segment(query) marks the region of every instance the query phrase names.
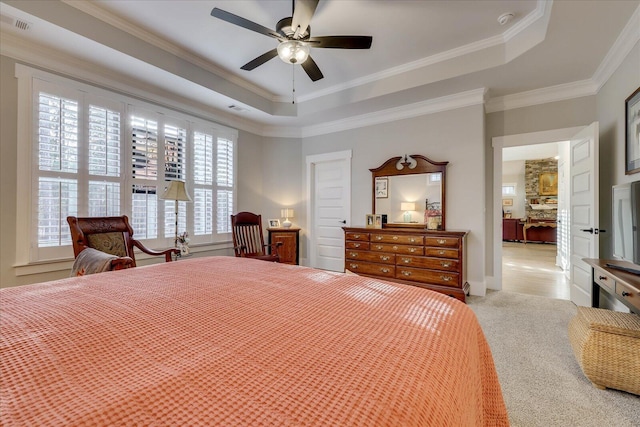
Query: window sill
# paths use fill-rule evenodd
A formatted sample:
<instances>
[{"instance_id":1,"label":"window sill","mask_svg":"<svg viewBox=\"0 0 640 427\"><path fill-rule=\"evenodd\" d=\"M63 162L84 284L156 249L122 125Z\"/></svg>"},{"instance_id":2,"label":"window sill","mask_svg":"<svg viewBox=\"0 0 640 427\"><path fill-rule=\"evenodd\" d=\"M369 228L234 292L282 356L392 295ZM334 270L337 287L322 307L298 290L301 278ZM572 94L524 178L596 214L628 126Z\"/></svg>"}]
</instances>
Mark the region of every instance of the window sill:
<instances>
[{"instance_id":1,"label":"window sill","mask_svg":"<svg viewBox=\"0 0 640 427\"><path fill-rule=\"evenodd\" d=\"M59 259L21 264L17 264L13 266L16 277L48 273L59 271L71 271L74 262L74 258L63 258ZM190 246L190 253L195 254L232 249L233 247L231 242L222 242L213 244L201 244ZM146 265L148 260L157 260L158 257L148 255L136 250L136 259L139 264Z\"/></svg>"}]
</instances>

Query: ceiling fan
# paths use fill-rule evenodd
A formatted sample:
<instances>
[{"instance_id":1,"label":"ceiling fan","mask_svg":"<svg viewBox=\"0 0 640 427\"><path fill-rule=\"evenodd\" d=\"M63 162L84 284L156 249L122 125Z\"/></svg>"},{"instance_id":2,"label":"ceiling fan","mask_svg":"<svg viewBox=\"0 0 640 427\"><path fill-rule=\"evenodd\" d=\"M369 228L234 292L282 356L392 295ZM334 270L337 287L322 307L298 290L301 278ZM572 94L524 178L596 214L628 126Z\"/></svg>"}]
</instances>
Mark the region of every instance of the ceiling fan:
<instances>
[{"instance_id":1,"label":"ceiling fan","mask_svg":"<svg viewBox=\"0 0 640 427\"><path fill-rule=\"evenodd\" d=\"M323 75L316 63L309 54L310 48L369 49L372 42L372 36L333 36L311 37L311 31L310 22L317 7L319 0L292 0L293 16L281 19L276 25L275 31L236 15L218 8L212 10L211 15L230 23L273 38L279 41L277 48L264 53L241 67L241 69L249 71L254 69L277 56L287 63L300 64L312 81L322 80Z\"/></svg>"}]
</instances>

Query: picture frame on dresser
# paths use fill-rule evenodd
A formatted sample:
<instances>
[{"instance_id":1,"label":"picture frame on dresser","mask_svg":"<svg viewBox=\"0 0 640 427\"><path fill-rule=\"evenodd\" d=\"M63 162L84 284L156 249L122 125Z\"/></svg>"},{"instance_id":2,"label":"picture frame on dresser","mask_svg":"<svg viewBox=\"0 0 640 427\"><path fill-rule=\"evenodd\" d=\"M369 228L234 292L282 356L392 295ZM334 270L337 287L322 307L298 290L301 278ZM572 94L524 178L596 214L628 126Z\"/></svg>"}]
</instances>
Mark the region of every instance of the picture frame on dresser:
<instances>
[{"instance_id":1,"label":"picture frame on dresser","mask_svg":"<svg viewBox=\"0 0 640 427\"><path fill-rule=\"evenodd\" d=\"M268 222L270 228L280 228L281 226L280 220L278 219L269 219Z\"/></svg>"},{"instance_id":2,"label":"picture frame on dresser","mask_svg":"<svg viewBox=\"0 0 640 427\"><path fill-rule=\"evenodd\" d=\"M629 175L640 172L640 87L625 100L625 174Z\"/></svg>"}]
</instances>

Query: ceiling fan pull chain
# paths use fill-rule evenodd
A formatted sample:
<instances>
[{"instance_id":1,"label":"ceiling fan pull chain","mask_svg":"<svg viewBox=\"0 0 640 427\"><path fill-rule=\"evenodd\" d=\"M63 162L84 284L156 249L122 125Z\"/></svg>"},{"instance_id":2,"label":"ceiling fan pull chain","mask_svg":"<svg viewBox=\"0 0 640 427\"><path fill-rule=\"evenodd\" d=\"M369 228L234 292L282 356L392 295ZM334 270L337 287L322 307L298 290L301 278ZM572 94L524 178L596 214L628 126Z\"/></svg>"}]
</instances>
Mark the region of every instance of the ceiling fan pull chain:
<instances>
[{"instance_id":1,"label":"ceiling fan pull chain","mask_svg":"<svg viewBox=\"0 0 640 427\"><path fill-rule=\"evenodd\" d=\"M295 68L293 64L292 65L292 104L295 104Z\"/></svg>"}]
</instances>

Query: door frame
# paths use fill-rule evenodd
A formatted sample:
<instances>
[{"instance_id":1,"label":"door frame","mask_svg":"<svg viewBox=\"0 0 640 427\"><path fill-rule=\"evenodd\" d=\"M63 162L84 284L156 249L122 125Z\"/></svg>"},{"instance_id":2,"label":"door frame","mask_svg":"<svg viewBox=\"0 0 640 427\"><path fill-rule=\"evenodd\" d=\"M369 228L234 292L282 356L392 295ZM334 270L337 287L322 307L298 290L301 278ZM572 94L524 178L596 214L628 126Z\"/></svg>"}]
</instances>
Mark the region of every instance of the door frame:
<instances>
[{"instance_id":1,"label":"door frame","mask_svg":"<svg viewBox=\"0 0 640 427\"><path fill-rule=\"evenodd\" d=\"M315 168L317 164L321 163L346 160L349 166L349 171L347 178L346 188L348 188L349 194L345 208L347 213L345 226L350 226L351 220L351 168L352 150L346 150L342 151L306 156L306 162L307 178L306 189L307 209L306 213L308 221L307 227L308 243L308 253L307 266L316 266L317 246L315 232L315 201L314 197L315 191Z\"/></svg>"},{"instance_id":2,"label":"door frame","mask_svg":"<svg viewBox=\"0 0 640 427\"><path fill-rule=\"evenodd\" d=\"M580 127L562 128L553 130L502 136L492 138L493 156L493 270L493 280L487 280L487 289L502 290L502 203L502 148L564 141L568 141L587 126L578 126Z\"/></svg>"}]
</instances>

